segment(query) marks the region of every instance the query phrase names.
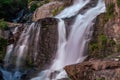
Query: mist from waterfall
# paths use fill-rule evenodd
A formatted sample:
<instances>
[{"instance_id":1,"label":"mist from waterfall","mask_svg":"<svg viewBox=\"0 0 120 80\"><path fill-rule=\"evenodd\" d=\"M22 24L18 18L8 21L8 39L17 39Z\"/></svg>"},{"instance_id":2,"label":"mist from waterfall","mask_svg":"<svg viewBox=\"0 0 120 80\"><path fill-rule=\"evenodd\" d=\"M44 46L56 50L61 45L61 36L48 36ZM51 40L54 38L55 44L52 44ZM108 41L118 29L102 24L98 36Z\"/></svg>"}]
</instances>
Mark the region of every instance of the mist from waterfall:
<instances>
[{"instance_id":1,"label":"mist from waterfall","mask_svg":"<svg viewBox=\"0 0 120 80\"><path fill-rule=\"evenodd\" d=\"M91 8L86 10L85 13L79 13L79 11L89 3L92 1L90 0L74 0L74 1L73 5L69 7L64 10L59 14L55 17L59 19L58 26L59 41L58 42L58 49L56 53L56 57L53 61L53 63L50 68L41 72L40 73L38 77L31 79L32 80L58 80L67 77L65 71L62 69L67 65L69 65L81 62L87 57L84 55L87 47L92 35L93 31L94 20L95 20L98 15L105 12L105 5L104 0L98 0L97 5ZM70 26L68 27L71 27L70 35L69 33L68 39L66 39L66 27L64 22L65 21L61 19L64 18L68 18L75 15L78 14L73 24ZM51 74L57 71L58 72L54 77L54 74L51 78Z\"/></svg>"}]
</instances>

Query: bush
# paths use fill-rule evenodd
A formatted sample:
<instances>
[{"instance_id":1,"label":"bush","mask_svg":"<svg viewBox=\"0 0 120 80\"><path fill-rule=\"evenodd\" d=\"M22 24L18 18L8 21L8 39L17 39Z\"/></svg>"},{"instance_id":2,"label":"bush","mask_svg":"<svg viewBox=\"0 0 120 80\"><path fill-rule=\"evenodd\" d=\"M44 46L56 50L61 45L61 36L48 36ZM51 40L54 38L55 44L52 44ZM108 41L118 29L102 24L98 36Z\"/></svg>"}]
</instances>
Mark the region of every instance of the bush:
<instances>
[{"instance_id":1,"label":"bush","mask_svg":"<svg viewBox=\"0 0 120 80\"><path fill-rule=\"evenodd\" d=\"M4 30L8 29L8 25L7 22L4 21L4 19L0 19L0 29L3 30Z\"/></svg>"},{"instance_id":2,"label":"bush","mask_svg":"<svg viewBox=\"0 0 120 80\"><path fill-rule=\"evenodd\" d=\"M38 6L36 5L38 4L33 4L30 8L30 12L34 12Z\"/></svg>"},{"instance_id":3,"label":"bush","mask_svg":"<svg viewBox=\"0 0 120 80\"><path fill-rule=\"evenodd\" d=\"M50 0L44 0L40 1L36 0L28 0L28 4L33 1L38 1L34 3L30 6L30 12L34 12L36 9L37 8L45 4L50 2Z\"/></svg>"},{"instance_id":4,"label":"bush","mask_svg":"<svg viewBox=\"0 0 120 80\"><path fill-rule=\"evenodd\" d=\"M18 13L20 10L25 8L26 6L27 8L27 0L0 0L0 19L3 18L6 20L10 20L15 17L16 13Z\"/></svg>"}]
</instances>

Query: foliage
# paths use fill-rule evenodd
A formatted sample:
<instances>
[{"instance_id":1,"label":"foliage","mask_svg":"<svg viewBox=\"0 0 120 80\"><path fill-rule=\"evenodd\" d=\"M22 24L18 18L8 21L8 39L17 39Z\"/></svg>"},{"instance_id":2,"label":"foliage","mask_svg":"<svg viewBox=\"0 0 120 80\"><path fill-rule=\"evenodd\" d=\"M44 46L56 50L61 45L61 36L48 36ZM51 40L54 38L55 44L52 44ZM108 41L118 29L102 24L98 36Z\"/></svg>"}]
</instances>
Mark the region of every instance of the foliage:
<instances>
[{"instance_id":1,"label":"foliage","mask_svg":"<svg viewBox=\"0 0 120 80\"><path fill-rule=\"evenodd\" d=\"M118 44L117 47L117 52L120 52L120 44Z\"/></svg>"},{"instance_id":2,"label":"foliage","mask_svg":"<svg viewBox=\"0 0 120 80\"><path fill-rule=\"evenodd\" d=\"M38 1L34 3L30 6L30 11L33 12L37 9L35 8L37 8L45 4L50 2L50 0L45 0L41 1L35 0L28 0L28 4L33 1Z\"/></svg>"},{"instance_id":3,"label":"foliage","mask_svg":"<svg viewBox=\"0 0 120 80\"><path fill-rule=\"evenodd\" d=\"M106 23L109 19L113 18L114 14L114 6L116 6L112 3L109 5L108 6L106 10L108 11L105 13L105 19Z\"/></svg>"},{"instance_id":4,"label":"foliage","mask_svg":"<svg viewBox=\"0 0 120 80\"><path fill-rule=\"evenodd\" d=\"M120 6L120 0L117 0L117 4L119 8Z\"/></svg>"},{"instance_id":5,"label":"foliage","mask_svg":"<svg viewBox=\"0 0 120 80\"><path fill-rule=\"evenodd\" d=\"M96 39L98 40L92 41L89 45L89 52L91 57L98 58L103 58L109 55L111 53L108 51L111 51L111 46L112 48L115 44L115 42L107 37L106 35L100 34ZM106 54L106 52L107 52L107 53Z\"/></svg>"},{"instance_id":6,"label":"foliage","mask_svg":"<svg viewBox=\"0 0 120 80\"><path fill-rule=\"evenodd\" d=\"M0 29L3 30L4 30L8 29L8 25L7 22L4 21L4 19L0 19Z\"/></svg>"},{"instance_id":7,"label":"foliage","mask_svg":"<svg viewBox=\"0 0 120 80\"><path fill-rule=\"evenodd\" d=\"M8 20L16 15L17 12L26 7L27 7L27 0L0 0L0 19L3 18L5 18L5 20Z\"/></svg>"},{"instance_id":8,"label":"foliage","mask_svg":"<svg viewBox=\"0 0 120 80\"><path fill-rule=\"evenodd\" d=\"M37 4L33 4L30 8L30 12L34 12L37 7L38 7Z\"/></svg>"}]
</instances>

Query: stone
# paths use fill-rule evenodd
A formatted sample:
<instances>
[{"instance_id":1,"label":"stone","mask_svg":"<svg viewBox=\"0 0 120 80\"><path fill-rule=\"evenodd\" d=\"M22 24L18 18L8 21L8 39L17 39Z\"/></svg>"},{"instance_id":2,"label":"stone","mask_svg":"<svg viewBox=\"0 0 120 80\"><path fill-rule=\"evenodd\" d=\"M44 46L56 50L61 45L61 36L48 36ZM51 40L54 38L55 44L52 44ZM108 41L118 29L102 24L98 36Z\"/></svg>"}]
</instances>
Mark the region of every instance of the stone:
<instances>
[{"instance_id":1,"label":"stone","mask_svg":"<svg viewBox=\"0 0 120 80\"><path fill-rule=\"evenodd\" d=\"M62 7L64 7L64 3L57 1L53 1L55 2L52 2L45 4L42 6L36 9L34 13L33 14L33 19L31 20L36 21L39 19L40 19L48 17L53 17L53 11L58 9Z\"/></svg>"},{"instance_id":2,"label":"stone","mask_svg":"<svg viewBox=\"0 0 120 80\"><path fill-rule=\"evenodd\" d=\"M82 63L74 64L75 65L66 66L65 69L69 77L73 80L100 80L98 79L103 80L119 80L120 78L119 73L120 75L120 61L111 61L107 60L109 61L105 60L94 60L92 61L86 61Z\"/></svg>"}]
</instances>

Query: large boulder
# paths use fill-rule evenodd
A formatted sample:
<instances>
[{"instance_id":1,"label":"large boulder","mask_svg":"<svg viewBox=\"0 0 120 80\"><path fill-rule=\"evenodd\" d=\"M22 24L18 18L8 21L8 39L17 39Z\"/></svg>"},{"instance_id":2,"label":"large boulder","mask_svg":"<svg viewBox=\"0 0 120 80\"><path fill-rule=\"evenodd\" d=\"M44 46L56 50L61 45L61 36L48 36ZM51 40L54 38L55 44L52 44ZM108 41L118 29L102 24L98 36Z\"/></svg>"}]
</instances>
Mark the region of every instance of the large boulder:
<instances>
[{"instance_id":1,"label":"large boulder","mask_svg":"<svg viewBox=\"0 0 120 80\"><path fill-rule=\"evenodd\" d=\"M64 3L63 2L55 1L53 2L52 2L45 4L42 6L38 8L37 8L33 14L33 21L38 21L36 20L40 19L48 17L52 17L62 10L64 7Z\"/></svg>"},{"instance_id":2,"label":"large boulder","mask_svg":"<svg viewBox=\"0 0 120 80\"><path fill-rule=\"evenodd\" d=\"M66 65L65 69L68 75L71 79L72 80L119 80L120 78L119 73L120 75L120 61L109 61L105 60L107 61L103 60L105 61L99 60L94 60L92 61L88 61L81 63L73 65L67 66Z\"/></svg>"}]
</instances>

